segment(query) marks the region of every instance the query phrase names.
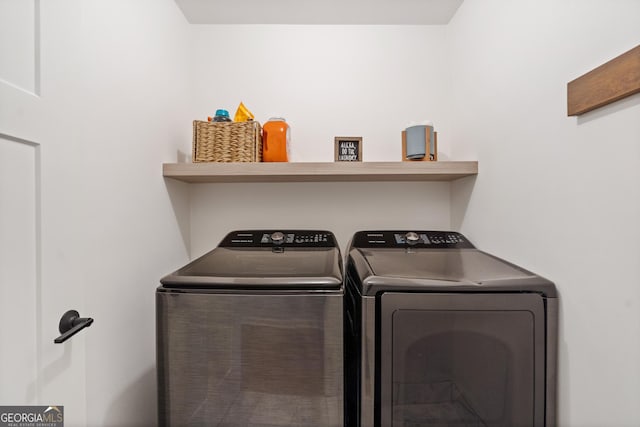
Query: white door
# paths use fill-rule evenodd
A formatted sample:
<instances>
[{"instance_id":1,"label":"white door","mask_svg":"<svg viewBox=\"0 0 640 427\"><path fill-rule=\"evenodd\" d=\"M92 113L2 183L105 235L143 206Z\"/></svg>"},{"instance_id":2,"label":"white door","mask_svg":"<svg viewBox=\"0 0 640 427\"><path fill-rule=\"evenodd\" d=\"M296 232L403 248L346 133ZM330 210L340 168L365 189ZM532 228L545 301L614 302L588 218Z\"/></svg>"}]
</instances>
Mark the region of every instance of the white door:
<instances>
[{"instance_id":1,"label":"white door","mask_svg":"<svg viewBox=\"0 0 640 427\"><path fill-rule=\"evenodd\" d=\"M36 157L37 147L27 142L0 135L0 343L2 343L0 354L0 405L18 404L33 405L37 402L36 380L37 366L37 301L38 273L37 216Z\"/></svg>"},{"instance_id":2,"label":"white door","mask_svg":"<svg viewBox=\"0 0 640 427\"><path fill-rule=\"evenodd\" d=\"M41 25L43 19L40 0L0 0L0 379L0 405L33 405L64 406L65 426L86 426L84 341L82 336L89 328L62 344L54 344L60 318L67 309L77 309L84 317L81 285L71 280L60 280L55 268L48 267L56 264L55 247L62 243L50 229L55 228L56 220L48 220L49 205L53 202L45 184L55 169L45 167L52 156L44 154L48 149L51 122L40 119L54 113L59 100L49 97L47 87L40 87L47 69L43 61ZM64 8L71 6L66 2L57 2L56 20L64 16Z\"/></svg>"}]
</instances>

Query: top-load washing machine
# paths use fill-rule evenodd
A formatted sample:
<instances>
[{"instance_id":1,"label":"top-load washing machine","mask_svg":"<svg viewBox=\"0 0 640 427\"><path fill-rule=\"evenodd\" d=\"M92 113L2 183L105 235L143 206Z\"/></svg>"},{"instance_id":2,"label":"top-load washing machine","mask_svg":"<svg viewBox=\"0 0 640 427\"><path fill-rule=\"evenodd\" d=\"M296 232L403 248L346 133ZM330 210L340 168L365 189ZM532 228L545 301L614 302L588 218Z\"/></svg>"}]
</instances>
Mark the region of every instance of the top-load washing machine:
<instances>
[{"instance_id":1,"label":"top-load washing machine","mask_svg":"<svg viewBox=\"0 0 640 427\"><path fill-rule=\"evenodd\" d=\"M344 422L343 403L343 293L342 259L333 234L327 231L293 230L250 230L231 232L215 249L162 279L156 293L158 401L159 423L163 426L277 427L342 427Z\"/></svg>"},{"instance_id":2,"label":"top-load washing machine","mask_svg":"<svg viewBox=\"0 0 640 427\"><path fill-rule=\"evenodd\" d=\"M557 292L553 283L528 271L476 249L463 235L453 232L429 231L368 231L355 233L347 253L345 303L347 427L485 426L490 427L555 426L557 328Z\"/></svg>"}]
</instances>

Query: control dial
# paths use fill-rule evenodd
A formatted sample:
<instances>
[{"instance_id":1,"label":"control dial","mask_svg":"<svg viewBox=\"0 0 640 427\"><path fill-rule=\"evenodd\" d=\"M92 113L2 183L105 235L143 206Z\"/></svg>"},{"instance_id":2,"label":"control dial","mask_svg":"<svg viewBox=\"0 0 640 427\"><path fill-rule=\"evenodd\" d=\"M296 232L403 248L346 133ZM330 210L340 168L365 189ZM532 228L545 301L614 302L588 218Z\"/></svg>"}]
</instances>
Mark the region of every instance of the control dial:
<instances>
[{"instance_id":1,"label":"control dial","mask_svg":"<svg viewBox=\"0 0 640 427\"><path fill-rule=\"evenodd\" d=\"M275 232L270 236L272 243L273 243L277 245L284 243L285 237L285 235L281 232Z\"/></svg>"},{"instance_id":2,"label":"control dial","mask_svg":"<svg viewBox=\"0 0 640 427\"><path fill-rule=\"evenodd\" d=\"M407 244L412 245L414 245L418 243L420 239L419 235L417 233L413 232L409 232L407 233L406 233L405 237Z\"/></svg>"}]
</instances>

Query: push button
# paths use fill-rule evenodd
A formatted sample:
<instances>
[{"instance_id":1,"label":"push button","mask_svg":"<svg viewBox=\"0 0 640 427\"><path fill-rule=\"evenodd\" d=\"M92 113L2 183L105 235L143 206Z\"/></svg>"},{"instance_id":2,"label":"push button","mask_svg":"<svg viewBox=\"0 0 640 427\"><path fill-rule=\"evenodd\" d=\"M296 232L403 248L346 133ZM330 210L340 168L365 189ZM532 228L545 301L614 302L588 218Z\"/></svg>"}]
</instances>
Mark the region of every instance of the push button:
<instances>
[{"instance_id":1,"label":"push button","mask_svg":"<svg viewBox=\"0 0 640 427\"><path fill-rule=\"evenodd\" d=\"M410 245L414 245L418 243L420 238L418 234L414 232L407 232L405 236L406 242Z\"/></svg>"},{"instance_id":2,"label":"push button","mask_svg":"<svg viewBox=\"0 0 640 427\"><path fill-rule=\"evenodd\" d=\"M272 243L273 243L277 245L284 243L285 235L281 232L275 232L270 236L271 238Z\"/></svg>"}]
</instances>

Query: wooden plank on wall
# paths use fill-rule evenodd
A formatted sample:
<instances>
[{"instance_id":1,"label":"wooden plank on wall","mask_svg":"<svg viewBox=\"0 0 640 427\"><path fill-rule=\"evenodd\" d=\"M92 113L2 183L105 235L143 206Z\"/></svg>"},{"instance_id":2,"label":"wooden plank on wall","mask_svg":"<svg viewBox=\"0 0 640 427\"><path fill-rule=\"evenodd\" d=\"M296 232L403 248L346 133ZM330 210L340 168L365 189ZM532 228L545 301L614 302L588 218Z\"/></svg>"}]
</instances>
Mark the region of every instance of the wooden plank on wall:
<instances>
[{"instance_id":1,"label":"wooden plank on wall","mask_svg":"<svg viewBox=\"0 0 640 427\"><path fill-rule=\"evenodd\" d=\"M568 116L579 115L640 92L640 44L634 48L568 83L567 88L567 94Z\"/></svg>"}]
</instances>

